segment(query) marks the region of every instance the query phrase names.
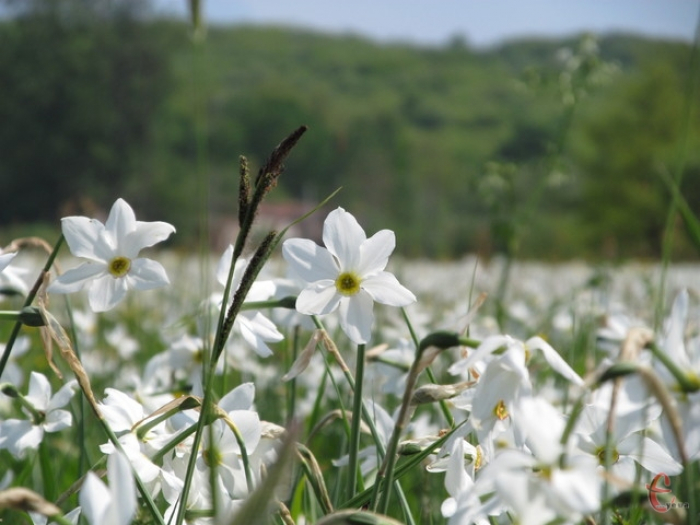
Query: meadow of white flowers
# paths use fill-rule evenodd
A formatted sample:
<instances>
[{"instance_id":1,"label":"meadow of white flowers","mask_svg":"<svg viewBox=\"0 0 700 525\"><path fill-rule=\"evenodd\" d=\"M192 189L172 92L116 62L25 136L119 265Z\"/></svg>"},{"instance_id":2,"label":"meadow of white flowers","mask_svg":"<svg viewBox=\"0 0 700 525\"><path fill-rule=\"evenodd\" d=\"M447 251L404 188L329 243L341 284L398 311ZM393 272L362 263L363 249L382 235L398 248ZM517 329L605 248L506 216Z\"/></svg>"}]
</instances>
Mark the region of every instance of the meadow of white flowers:
<instances>
[{"instance_id":1,"label":"meadow of white flowers","mask_svg":"<svg viewBox=\"0 0 700 525\"><path fill-rule=\"evenodd\" d=\"M173 224L138 221L128 203L118 198L104 223L88 216L63 218L61 239L53 249L35 241L18 242L0 256L0 287L3 299L0 375L0 509L3 523L173 524L498 523L698 523L700 440L700 351L697 268L633 265L593 268L583 264L550 265L518 263L512 267L507 292L496 298L503 262L471 258L449 263L390 260L397 239L389 229L368 236L350 211L338 207L326 215L322 245L272 232L256 247L248 247L257 205L279 174L272 168L253 183L242 173L241 234L223 254L183 254L145 250L177 233Z\"/></svg>"}]
</instances>

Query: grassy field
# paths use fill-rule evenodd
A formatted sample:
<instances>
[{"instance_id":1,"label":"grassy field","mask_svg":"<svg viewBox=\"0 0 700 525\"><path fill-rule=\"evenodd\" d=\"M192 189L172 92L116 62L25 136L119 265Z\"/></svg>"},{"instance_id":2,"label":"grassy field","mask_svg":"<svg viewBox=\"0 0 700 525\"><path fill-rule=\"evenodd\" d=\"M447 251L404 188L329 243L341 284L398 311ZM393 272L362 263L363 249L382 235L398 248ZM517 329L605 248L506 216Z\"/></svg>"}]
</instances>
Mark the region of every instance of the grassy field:
<instances>
[{"instance_id":1,"label":"grassy field","mask_svg":"<svg viewBox=\"0 0 700 525\"><path fill-rule=\"evenodd\" d=\"M47 509L21 498L2 504L5 523L43 523L42 518L19 508L54 514L59 524L78 519L75 508L81 505L84 523L98 523L95 507L132 509L118 523L243 523L464 523L508 519L545 524L553 520L628 523L692 520L699 422L692 404L698 387L696 351L698 274L696 265L633 264L595 267L584 264L512 263L504 289L506 261L469 258L447 263L393 259L388 268L418 300L401 308L376 305L370 339L359 345L348 339L338 311L325 315L301 315L285 297L297 297L306 285L288 272L290 264L275 253L263 267L215 364L211 360L218 341L216 325L225 279L218 253L201 257L151 249L147 256L162 262L171 284L154 291L130 291L122 303L106 312L93 312L85 294L49 294L48 312L63 324L71 344L65 347L55 325L53 358L64 379L51 369L39 328L23 326L2 376L0 439L3 495L24 486L59 507ZM21 268L23 281L30 285L46 260L39 250L23 250L4 271L6 283ZM398 461L390 467L395 491L372 490L388 472L377 470L392 445ZM102 473L110 456L128 458L126 470L110 461L107 488L100 489L88 470ZM63 392L63 407L38 394L43 383ZM27 289L4 300L5 312L20 311ZM670 506L654 510L651 485L674 490L657 494ZM668 411L683 419L679 436L668 428ZM64 254L58 259L64 272L79 261ZM12 322L2 323L2 340L11 341ZM131 479L130 464L140 482L138 491L122 479ZM26 438L30 428L44 428L38 441ZM178 514L180 498L186 489L190 495L182 514ZM355 428L351 412L363 412L363 423ZM68 416L64 429L51 431ZM618 419L605 422L612 409ZM264 315L270 324L255 324ZM68 383L77 374L82 384ZM356 509L352 518L341 509Z\"/></svg>"}]
</instances>

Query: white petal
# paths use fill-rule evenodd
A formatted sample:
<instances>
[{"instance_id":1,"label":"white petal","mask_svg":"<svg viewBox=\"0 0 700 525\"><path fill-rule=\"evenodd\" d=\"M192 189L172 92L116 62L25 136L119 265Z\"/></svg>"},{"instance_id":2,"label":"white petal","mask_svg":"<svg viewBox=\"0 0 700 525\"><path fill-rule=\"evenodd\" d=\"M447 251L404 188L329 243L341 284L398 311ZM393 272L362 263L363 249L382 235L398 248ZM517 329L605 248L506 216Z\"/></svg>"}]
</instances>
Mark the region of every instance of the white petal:
<instances>
[{"instance_id":1,"label":"white petal","mask_svg":"<svg viewBox=\"0 0 700 525\"><path fill-rule=\"evenodd\" d=\"M84 515L90 525L94 525L103 523L112 500L112 496L106 486L91 470L87 475L80 491L79 500Z\"/></svg>"},{"instance_id":2,"label":"white petal","mask_svg":"<svg viewBox=\"0 0 700 525\"><path fill-rule=\"evenodd\" d=\"M78 386L77 380L71 380L60 388L58 392L52 397L47 408L50 411L63 407L68 404L74 395Z\"/></svg>"},{"instance_id":3,"label":"white petal","mask_svg":"<svg viewBox=\"0 0 700 525\"><path fill-rule=\"evenodd\" d=\"M114 388L105 388L105 397L100 407L106 421L115 432L122 432L130 429L137 422L145 417L145 413L142 405L128 395Z\"/></svg>"},{"instance_id":4,"label":"white petal","mask_svg":"<svg viewBox=\"0 0 700 525\"><path fill-rule=\"evenodd\" d=\"M111 309L124 299L128 287L126 278L115 278L108 274L96 280L91 284L88 296L90 307L95 312L103 312Z\"/></svg>"},{"instance_id":5,"label":"white petal","mask_svg":"<svg viewBox=\"0 0 700 525\"><path fill-rule=\"evenodd\" d=\"M71 413L65 410L53 410L52 412L48 413L45 421L43 425L45 431L50 433L59 431L70 427L72 423L72 417Z\"/></svg>"},{"instance_id":6,"label":"white petal","mask_svg":"<svg viewBox=\"0 0 700 525\"><path fill-rule=\"evenodd\" d=\"M17 252L11 252L13 253L0 254L0 272L1 272L9 265L12 260L17 254Z\"/></svg>"},{"instance_id":7,"label":"white petal","mask_svg":"<svg viewBox=\"0 0 700 525\"><path fill-rule=\"evenodd\" d=\"M654 474L663 472L671 476L680 474L683 470L682 465L672 458L670 454L658 443L647 437L642 438L638 435L632 435L618 444L617 450L622 455L627 455L635 460L644 468Z\"/></svg>"},{"instance_id":8,"label":"white petal","mask_svg":"<svg viewBox=\"0 0 700 525\"><path fill-rule=\"evenodd\" d=\"M112 509L115 525L129 525L136 511L136 490L131 466L128 460L120 453L115 453L110 455L108 462L108 468L110 488L113 503Z\"/></svg>"},{"instance_id":9,"label":"white petal","mask_svg":"<svg viewBox=\"0 0 700 525\"><path fill-rule=\"evenodd\" d=\"M373 322L373 302L372 297L366 292L361 289L358 293L341 301L339 310L341 327L348 337L356 344L363 344L368 342L371 337L371 333Z\"/></svg>"},{"instance_id":10,"label":"white petal","mask_svg":"<svg viewBox=\"0 0 700 525\"><path fill-rule=\"evenodd\" d=\"M558 460L562 450L560 439L565 426L565 421L563 415L547 401L542 398L526 397L519 400L516 407L513 407L512 414L514 424L523 431L528 446L536 458L548 464L553 464Z\"/></svg>"},{"instance_id":11,"label":"white petal","mask_svg":"<svg viewBox=\"0 0 700 525\"><path fill-rule=\"evenodd\" d=\"M217 265L216 274L217 281L223 286L226 284L230 270L234 247L230 244L220 259ZM247 260L244 258L239 258L236 263L232 280L232 291L237 289L246 267L247 267Z\"/></svg>"},{"instance_id":12,"label":"white petal","mask_svg":"<svg viewBox=\"0 0 700 525\"><path fill-rule=\"evenodd\" d=\"M119 440L122 444L125 453L134 470L144 483L151 483L159 476L161 469L150 460L146 455L141 452L141 446L134 432L130 432L121 436Z\"/></svg>"},{"instance_id":13,"label":"white petal","mask_svg":"<svg viewBox=\"0 0 700 525\"><path fill-rule=\"evenodd\" d=\"M316 330L309 342L305 347L298 355L289 371L282 377L282 381L288 381L295 378L301 374L309 365L318 345L318 343L322 337L322 330Z\"/></svg>"},{"instance_id":14,"label":"white petal","mask_svg":"<svg viewBox=\"0 0 700 525\"><path fill-rule=\"evenodd\" d=\"M101 262L88 262L67 271L58 277L51 283L47 289L48 293L73 293L82 289L87 283L96 278L107 273L106 264Z\"/></svg>"},{"instance_id":15,"label":"white petal","mask_svg":"<svg viewBox=\"0 0 700 525\"><path fill-rule=\"evenodd\" d=\"M448 493L453 496L457 496L463 492L470 489L473 485L473 481L469 477L466 472L464 465L464 448L463 444L465 443L463 439L455 440L454 447L450 452L444 483Z\"/></svg>"},{"instance_id":16,"label":"white petal","mask_svg":"<svg viewBox=\"0 0 700 525\"><path fill-rule=\"evenodd\" d=\"M221 399L218 404L220 408L227 412L234 410L249 410L253 405L255 393L255 388L254 384L249 382L239 385L223 397Z\"/></svg>"},{"instance_id":17,"label":"white petal","mask_svg":"<svg viewBox=\"0 0 700 525\"><path fill-rule=\"evenodd\" d=\"M157 221L153 222L148 222L136 221L135 230L127 234L121 247L124 255L131 258L136 257L141 250L154 245L165 240L176 231L175 227L169 223Z\"/></svg>"},{"instance_id":18,"label":"white petal","mask_svg":"<svg viewBox=\"0 0 700 525\"><path fill-rule=\"evenodd\" d=\"M360 262L360 246L366 241L366 234L353 215L345 211L343 208L339 207L328 215L324 223L323 234L323 242L330 253L336 257L340 265L341 270L356 270Z\"/></svg>"},{"instance_id":19,"label":"white petal","mask_svg":"<svg viewBox=\"0 0 700 525\"><path fill-rule=\"evenodd\" d=\"M324 280L315 283L301 291L298 296L296 302L296 308L300 313L308 315L324 315L333 311L337 308L342 296L338 294L333 281L328 280Z\"/></svg>"},{"instance_id":20,"label":"white petal","mask_svg":"<svg viewBox=\"0 0 700 525\"><path fill-rule=\"evenodd\" d=\"M85 258L96 261L107 261L113 254L112 250L105 242L104 236L105 232L105 227L101 222L95 219L90 219L86 217L74 216L76 217L67 217L62 219L62 232L72 254L77 257Z\"/></svg>"},{"instance_id":21,"label":"white petal","mask_svg":"<svg viewBox=\"0 0 700 525\"><path fill-rule=\"evenodd\" d=\"M254 327L251 323L249 319L245 319L241 315L236 321L239 330L243 338L256 352L256 353L262 357L268 357L273 354L272 350L267 345L264 339L257 334Z\"/></svg>"},{"instance_id":22,"label":"white petal","mask_svg":"<svg viewBox=\"0 0 700 525\"><path fill-rule=\"evenodd\" d=\"M236 410L229 413L229 417L233 422L241 435L248 455L252 454L255 450L261 438L261 426L259 417L257 413L253 411L243 410ZM236 443L236 449L240 450Z\"/></svg>"},{"instance_id":23,"label":"white petal","mask_svg":"<svg viewBox=\"0 0 700 525\"><path fill-rule=\"evenodd\" d=\"M462 359L454 363L448 370L450 374L456 375L466 371L475 364L484 360L499 348L510 346L514 341L510 336L502 335L487 336L477 348L469 353L466 359Z\"/></svg>"},{"instance_id":24,"label":"white petal","mask_svg":"<svg viewBox=\"0 0 700 525\"><path fill-rule=\"evenodd\" d=\"M247 302L262 301L266 301L275 294L277 288L276 283L272 280L262 280L260 281L255 281L250 288L245 300Z\"/></svg>"},{"instance_id":25,"label":"white petal","mask_svg":"<svg viewBox=\"0 0 700 525\"><path fill-rule=\"evenodd\" d=\"M413 293L399 283L395 276L391 273L383 271L375 275L366 279L362 280L361 286L376 302L392 306L406 306L416 301L416 298Z\"/></svg>"},{"instance_id":26,"label":"white petal","mask_svg":"<svg viewBox=\"0 0 700 525\"><path fill-rule=\"evenodd\" d=\"M449 518L454 514L457 509L457 501L452 497L448 497L441 505L441 512L444 517Z\"/></svg>"},{"instance_id":27,"label":"white petal","mask_svg":"<svg viewBox=\"0 0 700 525\"><path fill-rule=\"evenodd\" d=\"M360 261L357 269L360 275L364 277L383 271L388 262L388 259L395 247L395 235L393 231L389 230L381 230L365 241L360 247Z\"/></svg>"},{"instance_id":28,"label":"white petal","mask_svg":"<svg viewBox=\"0 0 700 525\"><path fill-rule=\"evenodd\" d=\"M128 275L129 283L135 290L148 290L158 288L169 284L170 283L165 270L159 262L145 258L139 258L131 261L131 266Z\"/></svg>"},{"instance_id":29,"label":"white petal","mask_svg":"<svg viewBox=\"0 0 700 525\"><path fill-rule=\"evenodd\" d=\"M30 402L37 410L46 411L49 405L52 391L49 381L43 374L36 372L31 372L29 385L26 400Z\"/></svg>"},{"instance_id":30,"label":"white petal","mask_svg":"<svg viewBox=\"0 0 700 525\"><path fill-rule=\"evenodd\" d=\"M252 317L248 317L248 313L241 315L236 319L236 323L241 334L248 344L252 346L261 357L267 357L272 354L272 350L267 346L266 342L276 342L281 341L284 337L276 328L272 322L260 313L256 312Z\"/></svg>"},{"instance_id":31,"label":"white petal","mask_svg":"<svg viewBox=\"0 0 700 525\"><path fill-rule=\"evenodd\" d=\"M136 227L136 221L134 212L130 205L120 198L113 204L107 220L105 224L105 229L108 235L116 242L116 246L122 247L128 234L134 231Z\"/></svg>"},{"instance_id":32,"label":"white petal","mask_svg":"<svg viewBox=\"0 0 700 525\"><path fill-rule=\"evenodd\" d=\"M684 337L688 315L689 302L687 289L683 289L677 296L674 301L668 321L667 331L662 350L667 354L670 359L683 369L691 367L685 347Z\"/></svg>"},{"instance_id":33,"label":"white petal","mask_svg":"<svg viewBox=\"0 0 700 525\"><path fill-rule=\"evenodd\" d=\"M4 420L0 426L0 448L6 448L10 453L19 458L23 456L25 448L37 449L43 437L44 431L42 427L33 425L30 421L24 420Z\"/></svg>"},{"instance_id":34,"label":"white petal","mask_svg":"<svg viewBox=\"0 0 700 525\"><path fill-rule=\"evenodd\" d=\"M328 250L307 239L288 239L283 243L282 250L283 256L290 266L290 270L304 280L311 283L321 280L329 279L335 281L339 273L339 268L334 258Z\"/></svg>"},{"instance_id":35,"label":"white petal","mask_svg":"<svg viewBox=\"0 0 700 525\"><path fill-rule=\"evenodd\" d=\"M517 517L517 522L521 525L541 525L549 523L556 517L556 513L547 502L543 491L538 490L538 484L532 483L526 473L512 472L496 479L495 484L498 496L512 509L512 513Z\"/></svg>"},{"instance_id":36,"label":"white petal","mask_svg":"<svg viewBox=\"0 0 700 525\"><path fill-rule=\"evenodd\" d=\"M391 415L381 406L377 402L370 401L369 406L371 414L378 432L379 437L385 444L388 443L390 436L394 430L395 423Z\"/></svg>"},{"instance_id":37,"label":"white petal","mask_svg":"<svg viewBox=\"0 0 700 525\"><path fill-rule=\"evenodd\" d=\"M556 499L565 504L575 511L586 514L598 511L600 507L601 479L593 465L584 465L582 461L576 468L566 469L554 469L552 473L551 485L555 492Z\"/></svg>"},{"instance_id":38,"label":"white petal","mask_svg":"<svg viewBox=\"0 0 700 525\"><path fill-rule=\"evenodd\" d=\"M244 312L236 319L239 321L247 325L256 336L266 341L273 342L281 341L284 337L282 333L278 331L274 323L266 317L261 312L250 313L252 312Z\"/></svg>"},{"instance_id":39,"label":"white petal","mask_svg":"<svg viewBox=\"0 0 700 525\"><path fill-rule=\"evenodd\" d=\"M525 341L525 348L540 350L548 364L557 372L566 379L572 383L580 386L584 384L583 380L564 360L558 352L540 337L536 336Z\"/></svg>"}]
</instances>

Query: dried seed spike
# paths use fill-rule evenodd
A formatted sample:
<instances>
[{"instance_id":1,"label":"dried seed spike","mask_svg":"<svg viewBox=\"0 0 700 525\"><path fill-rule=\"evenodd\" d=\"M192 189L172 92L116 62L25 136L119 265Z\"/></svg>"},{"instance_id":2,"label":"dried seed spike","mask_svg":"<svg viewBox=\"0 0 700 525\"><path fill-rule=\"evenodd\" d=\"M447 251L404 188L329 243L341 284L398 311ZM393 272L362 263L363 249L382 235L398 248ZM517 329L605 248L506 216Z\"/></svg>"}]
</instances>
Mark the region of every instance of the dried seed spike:
<instances>
[{"instance_id":1,"label":"dried seed spike","mask_svg":"<svg viewBox=\"0 0 700 525\"><path fill-rule=\"evenodd\" d=\"M61 510L54 504L44 499L43 497L31 490L23 487L15 487L0 492L0 509L9 509L20 510L30 512L35 512L47 517L56 516L61 514Z\"/></svg>"},{"instance_id":2,"label":"dried seed spike","mask_svg":"<svg viewBox=\"0 0 700 525\"><path fill-rule=\"evenodd\" d=\"M255 183L256 187L262 180L268 189L274 186L277 179L284 169L283 162L304 133L308 130L307 126L303 125L294 131L281 142L277 146L273 151L263 167L259 170Z\"/></svg>"},{"instance_id":3,"label":"dried seed spike","mask_svg":"<svg viewBox=\"0 0 700 525\"><path fill-rule=\"evenodd\" d=\"M239 219L239 225L243 225L250 206L251 196L250 177L248 163L246 157L241 155L239 158L239 209L238 213Z\"/></svg>"}]
</instances>

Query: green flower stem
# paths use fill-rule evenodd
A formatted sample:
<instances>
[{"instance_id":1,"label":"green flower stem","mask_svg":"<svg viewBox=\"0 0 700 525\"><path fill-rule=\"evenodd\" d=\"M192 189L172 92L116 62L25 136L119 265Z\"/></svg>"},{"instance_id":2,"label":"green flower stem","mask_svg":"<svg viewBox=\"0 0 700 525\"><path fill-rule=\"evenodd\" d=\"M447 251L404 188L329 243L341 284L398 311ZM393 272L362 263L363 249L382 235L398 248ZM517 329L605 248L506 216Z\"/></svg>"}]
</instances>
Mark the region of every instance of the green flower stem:
<instances>
[{"instance_id":1,"label":"green flower stem","mask_svg":"<svg viewBox=\"0 0 700 525\"><path fill-rule=\"evenodd\" d=\"M196 422L186 429L180 432L167 443L151 457L151 461L155 462L160 462L165 455L172 450L179 444L181 443L196 431L197 427Z\"/></svg>"},{"instance_id":2,"label":"green flower stem","mask_svg":"<svg viewBox=\"0 0 700 525\"><path fill-rule=\"evenodd\" d=\"M46 417L46 414L41 411L37 410L15 386L9 383L2 383L0 386L0 391L7 396L17 400L17 401L25 410L31 414L33 424L38 425L42 424Z\"/></svg>"},{"instance_id":3,"label":"green flower stem","mask_svg":"<svg viewBox=\"0 0 700 525\"><path fill-rule=\"evenodd\" d=\"M74 320L73 311L69 295L64 295L64 301L68 316L70 331L70 337L72 338L74 351L77 358L81 359L79 340ZM79 396L78 403L79 407L78 434L79 443L85 443L87 434L86 430L85 405L85 399ZM80 446L79 473L83 476L87 470L90 460L88 454L88 448L84 446Z\"/></svg>"},{"instance_id":4,"label":"green flower stem","mask_svg":"<svg viewBox=\"0 0 700 525\"><path fill-rule=\"evenodd\" d=\"M45 276L49 271L55 260L64 241L64 236L61 234L54 247L36 281L26 298L23 307L29 307L38 293L39 288L43 282ZM23 323L19 320L17 320L8 339L3 355L0 358L0 377L2 376L10 356L12 349Z\"/></svg>"},{"instance_id":5,"label":"green flower stem","mask_svg":"<svg viewBox=\"0 0 700 525\"><path fill-rule=\"evenodd\" d=\"M244 467L244 471L248 490L252 493L255 488L254 479L251 470L249 458L245 444L245 442L238 428L232 420L228 416L223 418L229 428L233 433L240 448L241 459Z\"/></svg>"},{"instance_id":6,"label":"green flower stem","mask_svg":"<svg viewBox=\"0 0 700 525\"><path fill-rule=\"evenodd\" d=\"M561 456L559 462L560 468L564 468L566 464L566 454L567 444L573 432L575 425L583 411L585 404L585 399L589 392L585 390L578 398L575 403L567 420L560 442L563 446L564 451Z\"/></svg>"},{"instance_id":7,"label":"green flower stem","mask_svg":"<svg viewBox=\"0 0 700 525\"><path fill-rule=\"evenodd\" d=\"M621 384L621 377L614 379L610 401L610 405L605 428L605 444L603 462L603 466L606 473L610 473L613 462L613 446L615 416L617 408L617 401ZM611 512L607 503L611 495L610 481L606 475L603 481L602 498L605 505L602 516L604 525L609 525L611 522Z\"/></svg>"},{"instance_id":8,"label":"green flower stem","mask_svg":"<svg viewBox=\"0 0 700 525\"><path fill-rule=\"evenodd\" d=\"M471 346L478 345L477 342L454 333L437 332L430 334L416 345L416 356L409 372L400 411L391 436L385 457L377 475L375 482L372 503L373 509L381 514L387 514L390 497L390 491L384 490L378 499L379 490L382 480L386 478L386 487L393 482L395 463L396 464L399 439L410 417L410 406L415 385L420 372L427 366L423 359L425 351L431 347L437 347L440 351L453 346L464 345ZM434 358L432 355L426 363Z\"/></svg>"},{"instance_id":9,"label":"green flower stem","mask_svg":"<svg viewBox=\"0 0 700 525\"><path fill-rule=\"evenodd\" d=\"M210 408L213 403L213 383L212 379L214 375L216 365L213 358L205 369L207 372L204 378L204 395L199 418L195 427L194 436L186 471L177 512L174 522L177 525L184 523L185 517L187 499L191 488L194 472L204 430L209 417Z\"/></svg>"},{"instance_id":10,"label":"green flower stem","mask_svg":"<svg viewBox=\"0 0 700 525\"><path fill-rule=\"evenodd\" d=\"M73 525L73 522L68 520L63 514L57 514L54 516L49 516L48 522L51 523L56 523L59 525Z\"/></svg>"},{"instance_id":11,"label":"green flower stem","mask_svg":"<svg viewBox=\"0 0 700 525\"><path fill-rule=\"evenodd\" d=\"M138 474L130 463L137 489L155 522L159 525L166 525L161 514L146 487ZM121 443L116 435L107 422L101 416L101 414L98 414L98 419L109 439L118 451L126 456L126 454Z\"/></svg>"},{"instance_id":12,"label":"green flower stem","mask_svg":"<svg viewBox=\"0 0 700 525\"><path fill-rule=\"evenodd\" d=\"M333 507L319 466L314 456L308 448L302 444L296 443L297 455L300 460L305 475L313 490L317 500L325 515L333 512Z\"/></svg>"},{"instance_id":13,"label":"green flower stem","mask_svg":"<svg viewBox=\"0 0 700 525\"><path fill-rule=\"evenodd\" d=\"M420 372L426 367L423 361L423 354L426 349L437 344L439 348L443 349L460 344L472 345L477 342L451 334L435 333L430 335L420 342L416 342L416 355L410 370L408 376L400 410L392 433L384 460L378 472L375 482L372 500L373 509L381 514L387 514L390 497L390 491L385 490L378 500L378 493L381 482L385 477L387 487L393 482L394 473L397 457L397 450L400 437L410 417L410 407L414 389Z\"/></svg>"},{"instance_id":14,"label":"green flower stem","mask_svg":"<svg viewBox=\"0 0 700 525\"><path fill-rule=\"evenodd\" d=\"M420 345L419 340L405 308L401 307L402 316L409 330L413 343L417 349ZM455 422L447 404L443 399L439 403L440 408L448 424L452 428L454 428ZM426 367L426 372L430 381L434 384L438 384L438 383L430 367Z\"/></svg>"},{"instance_id":15,"label":"green flower stem","mask_svg":"<svg viewBox=\"0 0 700 525\"><path fill-rule=\"evenodd\" d=\"M655 343L652 343L648 346L652 353L667 369L674 377L677 381L681 389L685 393L693 393L700 390L700 379L696 376L691 376L683 372L678 365L671 360L666 353L658 347Z\"/></svg>"},{"instance_id":16,"label":"green flower stem","mask_svg":"<svg viewBox=\"0 0 700 525\"><path fill-rule=\"evenodd\" d=\"M229 271L225 285L222 299L222 303L217 323L217 327L214 346L212 349L212 355L216 355L220 353L226 340L222 337L224 330L224 326L227 316L226 305L229 305L229 298L231 294L231 290L235 265L239 256L235 251L232 255ZM222 346L220 351L218 345Z\"/></svg>"},{"instance_id":17,"label":"green flower stem","mask_svg":"<svg viewBox=\"0 0 700 525\"><path fill-rule=\"evenodd\" d=\"M689 505L688 521L689 525L697 525L700 518L697 512L697 508L696 504L697 500L695 483L694 478L694 465L688 456L684 439L681 428L682 426L682 421L671 395L666 387L655 373L647 367L639 366L637 372L641 376L648 388L658 400L661 405L670 425L671 425L683 468L682 477L685 487L687 497L686 501Z\"/></svg>"},{"instance_id":18,"label":"green flower stem","mask_svg":"<svg viewBox=\"0 0 700 525\"><path fill-rule=\"evenodd\" d=\"M395 468L395 479L394 483L398 483L397 480L420 464L431 454L446 442L453 433L467 421L465 420L435 441L420 452L412 455ZM358 494L353 498L344 504L344 508L355 508L368 505L371 501L374 488L371 487ZM380 490L386 486L386 477L380 484Z\"/></svg>"},{"instance_id":19,"label":"green flower stem","mask_svg":"<svg viewBox=\"0 0 700 525\"><path fill-rule=\"evenodd\" d=\"M148 432L161 423L169 419L178 413L186 410L199 407L200 403L193 397L187 397L184 403L180 403L165 411L153 418L149 419L138 426L136 430L136 436L139 441L143 441Z\"/></svg>"},{"instance_id":20,"label":"green flower stem","mask_svg":"<svg viewBox=\"0 0 700 525\"><path fill-rule=\"evenodd\" d=\"M51 453L45 440L43 438L39 445L38 451L38 455L43 486L43 494L46 499L50 501L55 501L58 491L56 477L51 459Z\"/></svg>"},{"instance_id":21,"label":"green flower stem","mask_svg":"<svg viewBox=\"0 0 700 525\"><path fill-rule=\"evenodd\" d=\"M20 311L0 311L0 322L5 321L18 322L22 321L20 319Z\"/></svg>"},{"instance_id":22,"label":"green flower stem","mask_svg":"<svg viewBox=\"0 0 700 525\"><path fill-rule=\"evenodd\" d=\"M361 416L369 428L376 446L380 459L384 458L386 454L386 448L380 437L370 411L364 401L361 406ZM394 489L397 493L406 519L409 525L414 525L414 521L411 514L404 492L398 481L394 481ZM352 390L354 391L356 382L348 368L343 361L341 368ZM311 317L317 328L325 331L325 328L318 317L315 315ZM349 507L347 502L342 506Z\"/></svg>"},{"instance_id":23,"label":"green flower stem","mask_svg":"<svg viewBox=\"0 0 700 525\"><path fill-rule=\"evenodd\" d=\"M386 486L391 486L394 476L394 469L396 464L398 443L401 435L410 417L409 407L412 396L417 379L420 372L420 353L417 354L407 378L406 385L400 410L389 442L384 460L377 474L374 485L375 489L373 496L373 510L383 514L387 514L391 491L385 490L382 492L381 499L377 499L379 488L381 483L384 478L386 479Z\"/></svg>"},{"instance_id":24,"label":"green flower stem","mask_svg":"<svg viewBox=\"0 0 700 525\"><path fill-rule=\"evenodd\" d=\"M279 239L277 232L271 230L258 247L246 268L238 288L234 294L233 300L225 315L223 322L216 336L212 361L215 365L223 351L224 347L237 316L249 291L262 268L269 258ZM232 278L235 262L232 260L231 268L227 285L229 285ZM222 313L226 308L228 295L225 294L223 299L222 308Z\"/></svg>"},{"instance_id":25,"label":"green flower stem","mask_svg":"<svg viewBox=\"0 0 700 525\"><path fill-rule=\"evenodd\" d=\"M287 410L286 419L288 424L292 422L295 416L296 410L296 378L292 378L288 383L287 394ZM293 335L290 342L291 352L291 361L286 368L289 369L290 364L296 361L298 353L300 326L295 326L293 330Z\"/></svg>"},{"instance_id":26,"label":"green flower stem","mask_svg":"<svg viewBox=\"0 0 700 525\"><path fill-rule=\"evenodd\" d=\"M362 389L364 372L365 352L365 345L360 343L357 347L355 379L355 385L353 397L353 416L351 422L351 430L349 448L349 464L347 494L347 499L351 499L356 494L358 466L358 456L360 440L360 427L361 417L357 417L362 413Z\"/></svg>"},{"instance_id":27,"label":"green flower stem","mask_svg":"<svg viewBox=\"0 0 700 525\"><path fill-rule=\"evenodd\" d=\"M257 310L269 308L280 308L295 309L296 297L294 296L290 296L279 299L264 301L244 302L240 309L241 311L250 310Z\"/></svg>"}]
</instances>

